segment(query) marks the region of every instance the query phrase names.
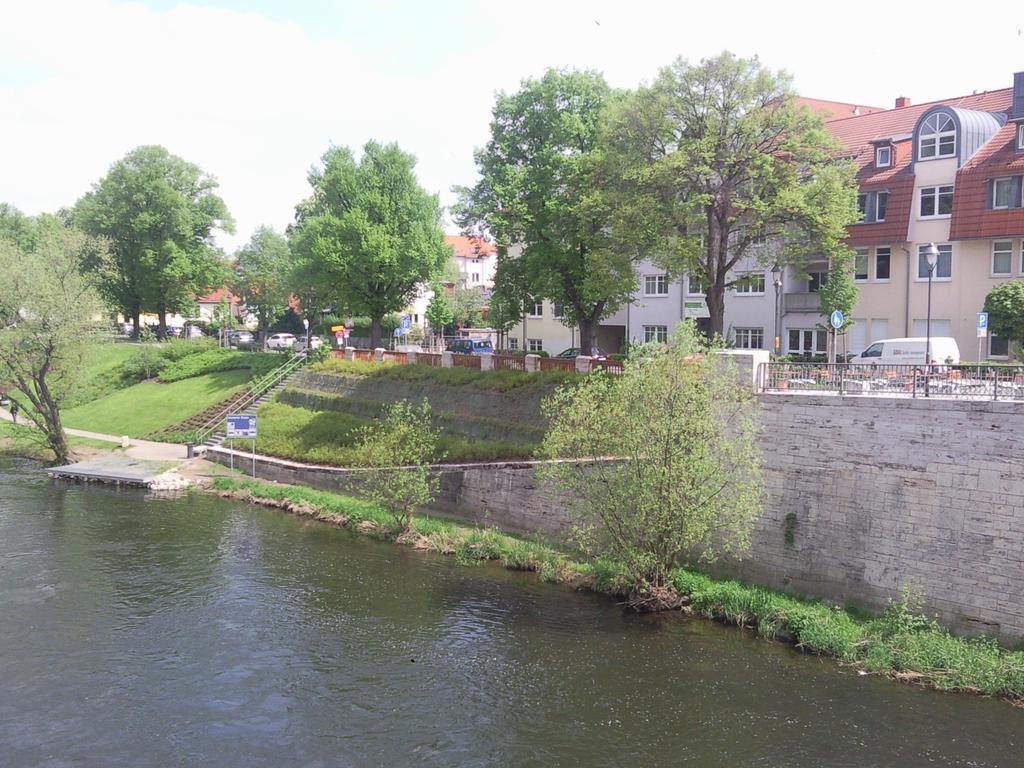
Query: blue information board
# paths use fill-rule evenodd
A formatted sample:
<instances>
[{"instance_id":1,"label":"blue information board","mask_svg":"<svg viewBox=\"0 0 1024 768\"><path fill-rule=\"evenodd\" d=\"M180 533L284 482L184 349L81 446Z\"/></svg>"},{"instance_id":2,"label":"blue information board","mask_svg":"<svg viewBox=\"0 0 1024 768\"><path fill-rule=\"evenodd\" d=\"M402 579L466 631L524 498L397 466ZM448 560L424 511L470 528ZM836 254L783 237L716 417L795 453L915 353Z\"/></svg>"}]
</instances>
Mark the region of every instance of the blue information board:
<instances>
[{"instance_id":1,"label":"blue information board","mask_svg":"<svg viewBox=\"0 0 1024 768\"><path fill-rule=\"evenodd\" d=\"M257 437L257 417L254 415L229 415L226 419L226 438L254 439Z\"/></svg>"}]
</instances>

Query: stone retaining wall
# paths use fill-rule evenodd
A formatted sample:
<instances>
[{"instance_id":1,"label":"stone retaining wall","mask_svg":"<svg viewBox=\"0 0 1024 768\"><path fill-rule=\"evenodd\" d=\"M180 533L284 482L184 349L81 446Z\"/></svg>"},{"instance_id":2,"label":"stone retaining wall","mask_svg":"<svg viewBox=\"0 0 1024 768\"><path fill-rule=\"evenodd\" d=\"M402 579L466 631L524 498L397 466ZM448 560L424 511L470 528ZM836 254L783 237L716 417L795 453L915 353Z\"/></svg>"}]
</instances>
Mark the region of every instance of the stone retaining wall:
<instances>
[{"instance_id":1,"label":"stone retaining wall","mask_svg":"<svg viewBox=\"0 0 1024 768\"><path fill-rule=\"evenodd\" d=\"M762 395L767 494L764 513L756 525L750 553L740 562L723 560L712 566L715 572L801 594L880 609L906 585L922 589L928 611L959 633L983 632L1014 644L1024 639L1024 407L1020 403L776 394ZM563 503L535 479L535 463L506 463L441 467L442 493L433 511L522 533L558 534L568 522ZM263 460L258 467L259 477L338 490L353 482L353 470L317 469L278 460Z\"/></svg>"}]
</instances>

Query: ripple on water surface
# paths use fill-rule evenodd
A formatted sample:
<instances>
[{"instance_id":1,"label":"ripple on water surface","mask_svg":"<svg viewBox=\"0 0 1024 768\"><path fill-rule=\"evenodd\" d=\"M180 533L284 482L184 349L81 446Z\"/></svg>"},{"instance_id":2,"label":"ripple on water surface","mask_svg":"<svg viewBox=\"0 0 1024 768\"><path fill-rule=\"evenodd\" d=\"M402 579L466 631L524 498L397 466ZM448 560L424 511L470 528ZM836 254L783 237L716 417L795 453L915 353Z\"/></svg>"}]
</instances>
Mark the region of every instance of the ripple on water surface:
<instances>
[{"instance_id":1,"label":"ripple on water surface","mask_svg":"<svg viewBox=\"0 0 1024 768\"><path fill-rule=\"evenodd\" d=\"M344 531L210 496L147 500L141 492L54 484L40 479L33 464L9 461L0 466L0 764L6 766L263 766L529 766L539 765L850 766L1019 766L1024 714L998 701L933 693L870 678L732 629L679 617L631 615L604 598L539 583L532 576L489 567L460 567L452 560L352 536Z\"/></svg>"}]
</instances>

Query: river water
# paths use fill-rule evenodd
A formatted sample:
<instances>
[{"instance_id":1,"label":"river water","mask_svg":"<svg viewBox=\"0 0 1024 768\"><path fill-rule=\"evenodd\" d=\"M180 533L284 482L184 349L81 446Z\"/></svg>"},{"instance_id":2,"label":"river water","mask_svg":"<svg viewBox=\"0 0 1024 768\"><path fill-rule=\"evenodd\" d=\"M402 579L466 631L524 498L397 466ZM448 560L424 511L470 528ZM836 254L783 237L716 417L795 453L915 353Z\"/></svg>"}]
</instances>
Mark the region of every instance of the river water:
<instances>
[{"instance_id":1,"label":"river water","mask_svg":"<svg viewBox=\"0 0 1024 768\"><path fill-rule=\"evenodd\" d=\"M840 668L834 663L706 621L631 615L607 600L492 567L462 567L452 560L361 538L327 526L210 496L148 500L141 491L53 484L30 462L0 459L0 765L5 766L671 766L1024 766L1024 712L999 701L920 690Z\"/></svg>"}]
</instances>

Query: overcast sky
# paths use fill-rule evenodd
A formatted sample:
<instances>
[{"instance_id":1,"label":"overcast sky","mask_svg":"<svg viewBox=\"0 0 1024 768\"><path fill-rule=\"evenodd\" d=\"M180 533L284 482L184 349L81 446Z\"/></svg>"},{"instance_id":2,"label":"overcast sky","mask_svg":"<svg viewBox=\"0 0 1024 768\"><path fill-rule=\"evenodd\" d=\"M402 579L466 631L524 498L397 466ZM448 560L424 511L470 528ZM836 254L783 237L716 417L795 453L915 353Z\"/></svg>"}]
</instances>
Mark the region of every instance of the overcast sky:
<instances>
[{"instance_id":1,"label":"overcast sky","mask_svg":"<svg viewBox=\"0 0 1024 768\"><path fill-rule=\"evenodd\" d=\"M331 143L359 147L369 138L396 142L417 156L420 182L449 205L452 185L474 182L473 149L485 143L495 91L515 89L522 78L539 75L550 65L601 70L613 86L631 88L680 55L695 61L726 49L790 72L803 95L887 107L901 94L919 102L1012 85L1012 72L1024 69L1024 12L1016 2L985 3L983 12L969 13L961 2L851 4L768 2L574 2L521 0L509 3L430 0L363 2L241 0L118 2L111 0L0 0L0 199L32 214L73 204L119 158L138 144L161 144L213 174L238 227L237 235L218 238L230 252L261 223L282 229L291 221L295 203L308 194L306 172Z\"/></svg>"}]
</instances>

